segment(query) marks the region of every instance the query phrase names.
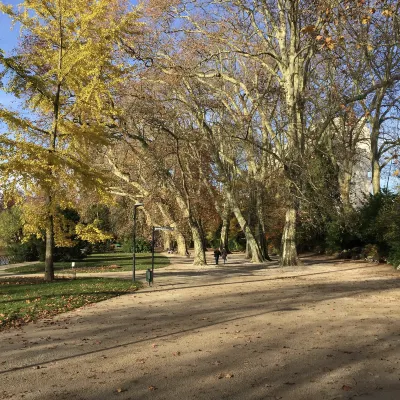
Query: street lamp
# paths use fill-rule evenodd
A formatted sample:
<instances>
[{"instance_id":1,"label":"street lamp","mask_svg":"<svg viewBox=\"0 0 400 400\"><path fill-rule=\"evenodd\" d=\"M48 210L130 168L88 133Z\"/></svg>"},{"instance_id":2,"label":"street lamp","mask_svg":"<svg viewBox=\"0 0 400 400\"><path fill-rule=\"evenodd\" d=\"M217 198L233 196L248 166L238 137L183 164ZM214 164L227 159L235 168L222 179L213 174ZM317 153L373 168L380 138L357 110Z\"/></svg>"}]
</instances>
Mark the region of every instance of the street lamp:
<instances>
[{"instance_id":1,"label":"street lamp","mask_svg":"<svg viewBox=\"0 0 400 400\"><path fill-rule=\"evenodd\" d=\"M133 230L133 262L132 273L133 271L132 281L135 282L136 262L136 224L137 208L142 206L145 204L141 203L137 203L135 204L134 205L134 210L133 219L134 223Z\"/></svg>"}]
</instances>

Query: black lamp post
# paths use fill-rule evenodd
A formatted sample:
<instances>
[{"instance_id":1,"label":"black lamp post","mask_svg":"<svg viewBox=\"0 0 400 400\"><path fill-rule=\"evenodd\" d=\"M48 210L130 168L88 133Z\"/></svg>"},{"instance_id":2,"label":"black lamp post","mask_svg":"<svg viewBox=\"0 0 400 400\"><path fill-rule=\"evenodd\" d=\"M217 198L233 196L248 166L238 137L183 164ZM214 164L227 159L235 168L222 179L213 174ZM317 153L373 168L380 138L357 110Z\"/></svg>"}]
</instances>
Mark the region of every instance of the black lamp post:
<instances>
[{"instance_id":1,"label":"black lamp post","mask_svg":"<svg viewBox=\"0 0 400 400\"><path fill-rule=\"evenodd\" d=\"M132 281L135 282L136 262L136 222L137 212L137 208L142 206L145 204L141 203L136 203L134 206L134 210L133 219L134 223L133 230L133 262L132 273L133 271Z\"/></svg>"}]
</instances>

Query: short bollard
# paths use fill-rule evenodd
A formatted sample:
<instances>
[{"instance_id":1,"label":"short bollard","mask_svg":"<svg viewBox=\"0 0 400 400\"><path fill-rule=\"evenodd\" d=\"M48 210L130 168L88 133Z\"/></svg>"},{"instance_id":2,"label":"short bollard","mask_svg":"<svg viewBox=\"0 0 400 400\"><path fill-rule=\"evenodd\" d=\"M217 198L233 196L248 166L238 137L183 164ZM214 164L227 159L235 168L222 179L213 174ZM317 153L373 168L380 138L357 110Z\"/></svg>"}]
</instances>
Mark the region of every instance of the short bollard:
<instances>
[{"instance_id":1,"label":"short bollard","mask_svg":"<svg viewBox=\"0 0 400 400\"><path fill-rule=\"evenodd\" d=\"M153 271L151 269L147 269L146 274L146 281L148 282L149 286L152 284L153 280Z\"/></svg>"}]
</instances>

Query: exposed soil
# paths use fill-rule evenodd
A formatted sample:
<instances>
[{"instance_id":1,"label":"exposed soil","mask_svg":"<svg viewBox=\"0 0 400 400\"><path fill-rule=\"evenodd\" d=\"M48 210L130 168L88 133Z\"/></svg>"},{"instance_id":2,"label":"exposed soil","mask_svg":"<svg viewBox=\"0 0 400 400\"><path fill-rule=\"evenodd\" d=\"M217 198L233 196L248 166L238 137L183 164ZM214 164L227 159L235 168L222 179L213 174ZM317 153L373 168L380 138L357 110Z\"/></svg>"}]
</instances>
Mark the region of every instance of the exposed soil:
<instances>
[{"instance_id":1,"label":"exposed soil","mask_svg":"<svg viewBox=\"0 0 400 400\"><path fill-rule=\"evenodd\" d=\"M306 257L302 267L279 269L276 262L259 265L247 264L241 256L230 256L226 266L193 267L188 259L174 258L172 265L156 271L155 285L134 294L126 295L89 306L40 322L0 333L0 399L38 399L42 400L83 399L87 400L132 399L319 399L399 400L400 395L400 274L390 266L353 262L341 262L327 258ZM129 279L129 273L115 272L124 275Z\"/></svg>"}]
</instances>

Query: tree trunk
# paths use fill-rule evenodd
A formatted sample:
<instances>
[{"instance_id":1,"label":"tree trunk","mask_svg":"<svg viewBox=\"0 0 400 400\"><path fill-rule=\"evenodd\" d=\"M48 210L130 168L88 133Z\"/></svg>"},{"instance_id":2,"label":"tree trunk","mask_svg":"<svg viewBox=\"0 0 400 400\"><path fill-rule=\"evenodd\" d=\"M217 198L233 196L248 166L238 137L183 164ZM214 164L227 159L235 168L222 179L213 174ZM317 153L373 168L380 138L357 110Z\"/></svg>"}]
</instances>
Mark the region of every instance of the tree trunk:
<instances>
[{"instance_id":1,"label":"tree trunk","mask_svg":"<svg viewBox=\"0 0 400 400\"><path fill-rule=\"evenodd\" d=\"M381 123L381 114L382 104L387 88L384 87L378 90L376 94L375 107L375 112L371 122L372 127L370 137L371 142L370 146L371 156L372 178L372 186L373 194L375 195L379 193L381 188L380 182L381 174L380 162L381 155L379 149L379 144Z\"/></svg>"},{"instance_id":2,"label":"tree trunk","mask_svg":"<svg viewBox=\"0 0 400 400\"><path fill-rule=\"evenodd\" d=\"M187 249L186 242L185 238L183 234L179 232L176 232L177 249L177 253L182 256L185 256L187 253Z\"/></svg>"},{"instance_id":3,"label":"tree trunk","mask_svg":"<svg viewBox=\"0 0 400 400\"><path fill-rule=\"evenodd\" d=\"M245 256L245 259L251 259L251 251L249 241L246 240Z\"/></svg>"},{"instance_id":4,"label":"tree trunk","mask_svg":"<svg viewBox=\"0 0 400 400\"><path fill-rule=\"evenodd\" d=\"M171 249L171 236L170 232L163 231L163 246L164 250Z\"/></svg>"},{"instance_id":5,"label":"tree trunk","mask_svg":"<svg viewBox=\"0 0 400 400\"><path fill-rule=\"evenodd\" d=\"M197 227L198 225L202 241L203 252L205 253L207 250L205 234L202 222L201 220L198 220Z\"/></svg>"},{"instance_id":6,"label":"tree trunk","mask_svg":"<svg viewBox=\"0 0 400 400\"><path fill-rule=\"evenodd\" d=\"M201 232L196 222L192 222L190 225L191 227L194 245L194 265L206 265L206 259Z\"/></svg>"},{"instance_id":7,"label":"tree trunk","mask_svg":"<svg viewBox=\"0 0 400 400\"><path fill-rule=\"evenodd\" d=\"M253 234L250 229L246 220L243 215L243 214L233 198L229 191L227 191L227 195L229 195L229 201L231 205L234 214L245 235L249 250L251 253L251 260L256 263L260 263L264 261L263 257L257 242Z\"/></svg>"},{"instance_id":8,"label":"tree trunk","mask_svg":"<svg viewBox=\"0 0 400 400\"><path fill-rule=\"evenodd\" d=\"M350 193L351 175L349 172L345 171L340 171L339 174L339 185L341 201L342 203L344 212L347 213L351 211L352 209L350 198Z\"/></svg>"},{"instance_id":9,"label":"tree trunk","mask_svg":"<svg viewBox=\"0 0 400 400\"><path fill-rule=\"evenodd\" d=\"M259 238L260 248L262 252L264 259L268 261L272 261L268 253L268 243L266 238L266 234L264 226L264 224L260 222L259 227Z\"/></svg>"},{"instance_id":10,"label":"tree trunk","mask_svg":"<svg viewBox=\"0 0 400 400\"><path fill-rule=\"evenodd\" d=\"M222 225L220 241L220 246L221 248L225 248L228 253L229 253L229 237L230 217L230 211L229 206L225 205L222 216Z\"/></svg>"},{"instance_id":11,"label":"tree trunk","mask_svg":"<svg viewBox=\"0 0 400 400\"><path fill-rule=\"evenodd\" d=\"M45 259L45 272L44 281L50 282L54 280L54 262L53 258L54 252L54 224L53 215L49 212L48 216L48 220L46 230L46 236ZM51 202L51 199L49 195L49 202Z\"/></svg>"},{"instance_id":12,"label":"tree trunk","mask_svg":"<svg viewBox=\"0 0 400 400\"><path fill-rule=\"evenodd\" d=\"M269 256L268 253L268 244L266 238L266 233L264 220L263 209L263 197L259 187L257 193L256 202L258 222L258 240L261 251L265 260L272 261Z\"/></svg>"},{"instance_id":13,"label":"tree trunk","mask_svg":"<svg viewBox=\"0 0 400 400\"><path fill-rule=\"evenodd\" d=\"M48 218L46 229L45 265L45 273L44 280L50 282L54 280L54 217L52 203L53 201L51 189L48 189L47 204L46 203L47 208ZM54 176L53 169L53 162L51 156L56 152L56 144L58 133L60 107L61 85L61 80L58 81L53 107L53 127L50 135L48 167L48 174L51 181ZM59 56L58 65L58 71L61 76L63 53L63 42L62 19L61 8L59 11L59 21L60 37L59 44L60 46L58 56Z\"/></svg>"},{"instance_id":14,"label":"tree trunk","mask_svg":"<svg viewBox=\"0 0 400 400\"><path fill-rule=\"evenodd\" d=\"M380 185L381 177L381 172L380 168L379 161L373 158L372 163L372 184L373 194L375 195L379 193L381 188L381 183Z\"/></svg>"},{"instance_id":15,"label":"tree trunk","mask_svg":"<svg viewBox=\"0 0 400 400\"><path fill-rule=\"evenodd\" d=\"M295 266L299 264L296 246L296 209L293 207L287 209L285 218L285 222L283 234L282 239L282 247L280 265L283 266Z\"/></svg>"}]
</instances>

